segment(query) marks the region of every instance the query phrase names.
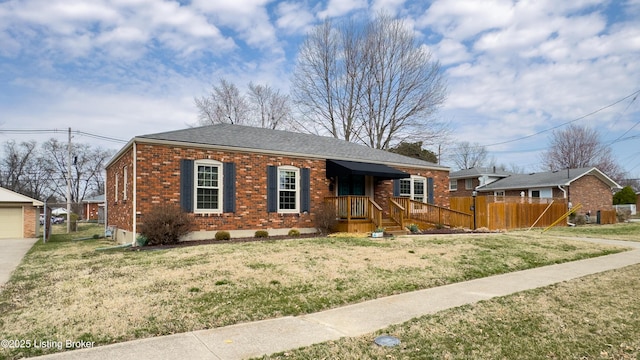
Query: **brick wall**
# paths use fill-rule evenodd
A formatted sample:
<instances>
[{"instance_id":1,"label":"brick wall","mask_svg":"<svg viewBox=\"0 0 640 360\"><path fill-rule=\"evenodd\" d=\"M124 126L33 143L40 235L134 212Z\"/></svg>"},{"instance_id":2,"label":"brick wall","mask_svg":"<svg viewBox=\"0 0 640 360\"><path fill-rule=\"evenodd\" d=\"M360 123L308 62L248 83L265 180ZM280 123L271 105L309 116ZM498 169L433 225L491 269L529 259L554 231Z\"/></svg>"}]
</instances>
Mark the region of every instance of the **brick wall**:
<instances>
[{"instance_id":1,"label":"brick wall","mask_svg":"<svg viewBox=\"0 0 640 360\"><path fill-rule=\"evenodd\" d=\"M137 222L142 224L145 215L155 206L170 203L180 205L180 160L185 159L197 160L204 159L236 163L236 212L217 214L192 214L198 231L277 229L298 228L315 228L313 221L314 217L325 197L334 196L336 191L329 191L330 180L326 178L326 160L264 154L234 152L218 150L154 144L138 144L136 149L137 171L136 185L137 193ZM267 166L286 166L310 169L310 187L311 207L309 213L283 214L267 212ZM107 169L107 185L108 225L131 231L133 227L132 220L133 178L132 149L129 149ZM422 169L398 168L411 174L434 178L435 203L442 206L448 206L448 171L431 171ZM375 184L375 199L383 208L387 208L387 198L393 195L392 181L380 181ZM123 198L124 166L128 167L127 200ZM118 175L118 202L115 198L115 179Z\"/></svg>"},{"instance_id":2,"label":"brick wall","mask_svg":"<svg viewBox=\"0 0 640 360\"><path fill-rule=\"evenodd\" d=\"M115 226L118 230L121 236L127 235L122 231L132 231L133 227L133 206L132 202L133 196L132 176L133 172L133 151L131 147L106 169L106 194L105 198L107 210L107 226ZM124 178L124 168L126 165L128 169L127 174L127 179ZM125 187L123 186L125 181L128 184L126 188L127 192L125 199L124 192ZM116 183L117 185L117 195L116 192Z\"/></svg>"},{"instance_id":3,"label":"brick wall","mask_svg":"<svg viewBox=\"0 0 640 360\"><path fill-rule=\"evenodd\" d=\"M582 204L582 209L578 212L583 214L590 210L592 216L595 216L597 210L613 210L613 195L611 189L604 183L595 176L591 175L587 175L571 183L569 190L570 200L573 205Z\"/></svg>"},{"instance_id":4,"label":"brick wall","mask_svg":"<svg viewBox=\"0 0 640 360\"><path fill-rule=\"evenodd\" d=\"M34 238L39 235L37 230L39 226L39 214L40 212L38 208L31 206L24 205L23 208L23 233L25 238Z\"/></svg>"}]
</instances>

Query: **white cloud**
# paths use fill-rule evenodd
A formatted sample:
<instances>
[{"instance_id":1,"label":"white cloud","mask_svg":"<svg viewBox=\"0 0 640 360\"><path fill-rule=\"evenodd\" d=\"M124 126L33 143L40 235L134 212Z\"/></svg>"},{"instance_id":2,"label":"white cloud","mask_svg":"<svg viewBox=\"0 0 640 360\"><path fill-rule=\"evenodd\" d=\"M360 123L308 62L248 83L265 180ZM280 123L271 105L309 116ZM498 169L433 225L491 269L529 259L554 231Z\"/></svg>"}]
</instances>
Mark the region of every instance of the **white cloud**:
<instances>
[{"instance_id":1,"label":"white cloud","mask_svg":"<svg viewBox=\"0 0 640 360\"><path fill-rule=\"evenodd\" d=\"M210 17L214 19L216 23L230 28L237 32L241 38L251 46L258 48L265 48L274 46L277 42L275 30L271 23L265 6L271 1L269 0L245 0L223 1L195 0L191 3L195 8L200 9Z\"/></svg>"},{"instance_id":2,"label":"white cloud","mask_svg":"<svg viewBox=\"0 0 640 360\"><path fill-rule=\"evenodd\" d=\"M438 32L445 35L449 38L457 40L462 40L467 39L485 31L506 26L510 24L513 20L514 12L512 1L504 0L478 1L472 0L457 0L453 2L444 0L435 0L422 17L418 19L417 24L421 27L429 27Z\"/></svg>"},{"instance_id":3,"label":"white cloud","mask_svg":"<svg viewBox=\"0 0 640 360\"><path fill-rule=\"evenodd\" d=\"M395 15L402 11L404 4L406 0L373 0L371 5L371 9L375 12L381 12L390 14Z\"/></svg>"},{"instance_id":4,"label":"white cloud","mask_svg":"<svg viewBox=\"0 0 640 360\"><path fill-rule=\"evenodd\" d=\"M366 0L329 0L326 9L317 13L320 19L343 16L355 10L366 9L368 5Z\"/></svg>"},{"instance_id":5,"label":"white cloud","mask_svg":"<svg viewBox=\"0 0 640 360\"><path fill-rule=\"evenodd\" d=\"M302 3L296 2L283 2L278 5L276 12L278 16L276 23L278 27L285 30L290 33L294 33L303 34L309 31L315 20L314 16Z\"/></svg>"}]
</instances>

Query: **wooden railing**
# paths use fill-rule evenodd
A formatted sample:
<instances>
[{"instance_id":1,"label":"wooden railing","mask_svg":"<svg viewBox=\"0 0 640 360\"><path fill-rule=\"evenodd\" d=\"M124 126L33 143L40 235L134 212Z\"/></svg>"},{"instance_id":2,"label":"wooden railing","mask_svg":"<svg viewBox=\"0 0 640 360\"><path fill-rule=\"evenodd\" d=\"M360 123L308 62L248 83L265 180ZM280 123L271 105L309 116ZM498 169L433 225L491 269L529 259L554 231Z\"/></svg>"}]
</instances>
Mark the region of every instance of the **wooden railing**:
<instances>
[{"instance_id":1,"label":"wooden railing","mask_svg":"<svg viewBox=\"0 0 640 360\"><path fill-rule=\"evenodd\" d=\"M406 208L397 202L392 199L389 201L390 213L390 218L399 225L399 226L404 227L404 223L406 211Z\"/></svg>"},{"instance_id":2,"label":"wooden railing","mask_svg":"<svg viewBox=\"0 0 640 360\"><path fill-rule=\"evenodd\" d=\"M335 204L336 214L338 218L349 221L354 220L370 220L376 227L380 227L382 223L382 216L383 212L381 207L368 196L363 196L347 195L349 196L327 197L325 200Z\"/></svg>"},{"instance_id":3,"label":"wooden railing","mask_svg":"<svg viewBox=\"0 0 640 360\"><path fill-rule=\"evenodd\" d=\"M396 202L405 209L404 215L404 219L406 222L417 221L437 225L441 225L453 227L473 228L473 218L470 214L438 206L417 201L404 197L394 197L392 201Z\"/></svg>"}]
</instances>

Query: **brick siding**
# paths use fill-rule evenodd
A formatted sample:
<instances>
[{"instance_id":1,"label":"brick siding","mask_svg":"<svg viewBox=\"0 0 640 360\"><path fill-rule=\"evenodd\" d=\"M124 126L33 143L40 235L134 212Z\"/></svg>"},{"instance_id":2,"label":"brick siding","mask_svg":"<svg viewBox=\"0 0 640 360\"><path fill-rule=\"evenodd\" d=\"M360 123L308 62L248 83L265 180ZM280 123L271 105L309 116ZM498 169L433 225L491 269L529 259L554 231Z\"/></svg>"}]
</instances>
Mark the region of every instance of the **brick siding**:
<instances>
[{"instance_id":1,"label":"brick siding","mask_svg":"<svg viewBox=\"0 0 640 360\"><path fill-rule=\"evenodd\" d=\"M223 162L233 162L236 166L236 212L217 214L193 214L197 231L242 230L301 228L315 228L313 219L325 197L334 196L336 191L330 191L330 180L326 178L326 160L319 159L251 153L155 144L137 143L136 147L137 175L136 181L137 197L136 215L138 224L144 222L144 216L155 206L163 204L180 204L180 160L185 159L195 160L208 159ZM267 212L267 166L291 166L310 169L310 191L311 205L309 213L284 214ZM114 162L107 168L107 225L130 231L133 229L133 151L131 146ZM421 169L397 168L410 174L434 178L434 199L437 205L448 206L448 171L438 171ZM374 198L383 208L387 208L388 197L393 195L392 180L376 182ZM127 166L127 199L124 201L124 166ZM115 199L116 175L118 179L118 200Z\"/></svg>"},{"instance_id":2,"label":"brick siding","mask_svg":"<svg viewBox=\"0 0 640 360\"><path fill-rule=\"evenodd\" d=\"M570 199L573 205L582 204L582 209L578 212L583 214L590 210L592 216L596 216L596 212L599 210L604 210L608 211L613 210L613 193L609 187L595 176L591 175L587 175L571 183L571 185L569 189Z\"/></svg>"},{"instance_id":3,"label":"brick siding","mask_svg":"<svg viewBox=\"0 0 640 360\"><path fill-rule=\"evenodd\" d=\"M34 238L38 236L38 232L37 230L39 226L39 209L35 207L31 206L23 206L23 233L25 238Z\"/></svg>"}]
</instances>

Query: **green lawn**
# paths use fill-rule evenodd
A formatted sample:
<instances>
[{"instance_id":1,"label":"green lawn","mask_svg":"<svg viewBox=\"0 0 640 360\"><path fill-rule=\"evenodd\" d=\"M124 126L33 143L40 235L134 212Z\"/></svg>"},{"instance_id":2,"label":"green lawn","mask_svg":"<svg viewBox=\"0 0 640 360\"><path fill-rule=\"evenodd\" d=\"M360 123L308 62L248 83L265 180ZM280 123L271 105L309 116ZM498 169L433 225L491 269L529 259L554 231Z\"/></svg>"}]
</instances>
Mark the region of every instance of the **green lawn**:
<instances>
[{"instance_id":1,"label":"green lawn","mask_svg":"<svg viewBox=\"0 0 640 360\"><path fill-rule=\"evenodd\" d=\"M98 345L289 315L309 313L389 295L502 273L618 252L620 248L577 241L541 232L446 236L418 236L376 240L364 238L324 238L217 244L156 251L94 251L114 244L104 239L74 241L102 233L102 226L82 227L76 235L56 234L46 245L38 241L0 294L0 339L36 339L42 341L94 341ZM56 349L0 349L0 358L16 358L41 354Z\"/></svg>"}]
</instances>

